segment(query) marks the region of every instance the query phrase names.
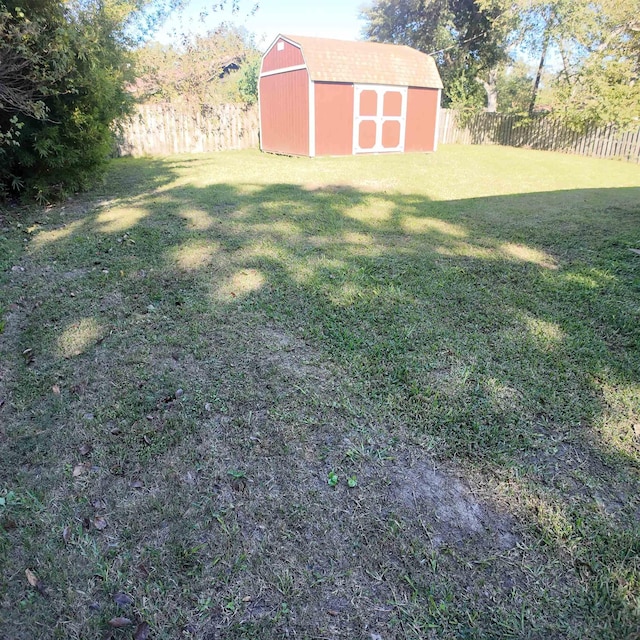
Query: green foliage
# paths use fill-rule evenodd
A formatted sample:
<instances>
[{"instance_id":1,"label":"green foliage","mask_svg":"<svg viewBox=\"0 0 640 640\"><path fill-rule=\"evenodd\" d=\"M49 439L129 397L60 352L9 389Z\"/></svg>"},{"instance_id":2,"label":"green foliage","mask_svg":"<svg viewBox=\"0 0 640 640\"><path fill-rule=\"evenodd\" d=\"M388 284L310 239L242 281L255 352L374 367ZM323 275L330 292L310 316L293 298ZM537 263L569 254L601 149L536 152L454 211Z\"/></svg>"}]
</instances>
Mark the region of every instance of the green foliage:
<instances>
[{"instance_id":1,"label":"green foliage","mask_svg":"<svg viewBox=\"0 0 640 640\"><path fill-rule=\"evenodd\" d=\"M578 131L583 131L589 126L603 126L613 122L622 128L637 127L640 121L640 84L635 79L635 75L628 60L603 59L599 56L590 56L581 67L573 82L564 82L559 77L554 86L555 105L557 113L568 126Z\"/></svg>"},{"instance_id":2,"label":"green foliage","mask_svg":"<svg viewBox=\"0 0 640 640\"><path fill-rule=\"evenodd\" d=\"M128 57L124 30L123 7L117 3L85 2L64 3L57 0L26 2L11 0L0 6L3 17L0 57L12 56L13 66L5 79L14 90L11 96L0 103L1 156L0 187L6 196L21 194L42 203L88 186L100 172L112 149L112 122L127 112L128 98L123 86L128 76Z\"/></svg>"},{"instance_id":3,"label":"green foliage","mask_svg":"<svg viewBox=\"0 0 640 640\"><path fill-rule=\"evenodd\" d=\"M255 56L244 63L240 70L240 77L238 83L239 93L244 103L251 105L255 104L258 100L258 81L261 61L259 56Z\"/></svg>"},{"instance_id":4,"label":"green foliage","mask_svg":"<svg viewBox=\"0 0 640 640\"><path fill-rule=\"evenodd\" d=\"M565 11L556 22L551 33L555 46L562 54L563 66L552 85L553 106L557 116L572 128L582 132L587 126L601 126L613 123L620 127L637 127L640 120L640 22L640 0L600 0L596 2L581 0L562 7Z\"/></svg>"},{"instance_id":5,"label":"green foliage","mask_svg":"<svg viewBox=\"0 0 640 640\"><path fill-rule=\"evenodd\" d=\"M472 77L467 74L462 73L455 76L450 79L448 88L449 108L456 110L459 124L464 127L473 116L479 112L484 105L484 97L481 85Z\"/></svg>"},{"instance_id":6,"label":"green foliage","mask_svg":"<svg viewBox=\"0 0 640 640\"><path fill-rule=\"evenodd\" d=\"M640 77L640 0L635 0L533 0L520 0L504 7L519 14L510 38L512 43L516 43L542 64L542 70L551 76L542 102L566 125L580 132L587 127L614 124L622 127L637 126L640 115L640 89L637 85ZM477 0L485 5L501 4L504 0ZM541 100L534 90L530 98L534 105ZM555 60L554 68L550 67L549 60Z\"/></svg>"},{"instance_id":7,"label":"green foliage","mask_svg":"<svg viewBox=\"0 0 640 640\"><path fill-rule=\"evenodd\" d=\"M527 111L531 97L531 90L533 81L528 67L522 63L516 63L500 70L497 80L498 108L498 112L512 114L524 115Z\"/></svg>"}]
</instances>

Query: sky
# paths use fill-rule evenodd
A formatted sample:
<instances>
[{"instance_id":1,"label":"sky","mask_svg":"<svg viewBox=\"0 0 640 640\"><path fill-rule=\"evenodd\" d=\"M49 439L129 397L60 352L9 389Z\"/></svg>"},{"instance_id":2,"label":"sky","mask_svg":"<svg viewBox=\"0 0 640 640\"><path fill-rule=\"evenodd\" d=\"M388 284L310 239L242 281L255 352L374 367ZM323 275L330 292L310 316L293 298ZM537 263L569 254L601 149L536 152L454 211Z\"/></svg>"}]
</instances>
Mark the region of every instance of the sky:
<instances>
[{"instance_id":1,"label":"sky","mask_svg":"<svg viewBox=\"0 0 640 640\"><path fill-rule=\"evenodd\" d=\"M259 7L253 15L249 15L256 0L239 0L240 9L236 14L232 14L229 8L222 11L209 12L202 22L199 18L199 14L215 3L210 0L191 0L187 9L181 17L173 16L170 22L153 39L169 44L176 35L188 31L203 33L216 27L223 21L243 25L256 36L256 43L261 50L266 49L279 33L354 40L359 39L363 23L358 17L361 7L371 4L365 0L259 0Z\"/></svg>"}]
</instances>

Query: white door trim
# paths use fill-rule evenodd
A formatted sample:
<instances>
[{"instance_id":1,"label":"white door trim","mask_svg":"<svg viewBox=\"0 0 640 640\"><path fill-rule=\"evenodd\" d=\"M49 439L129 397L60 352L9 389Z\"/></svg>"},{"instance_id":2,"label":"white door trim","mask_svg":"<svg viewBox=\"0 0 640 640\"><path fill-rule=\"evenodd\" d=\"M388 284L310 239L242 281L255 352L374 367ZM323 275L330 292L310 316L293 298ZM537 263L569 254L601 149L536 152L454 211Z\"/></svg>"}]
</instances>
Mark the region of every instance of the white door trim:
<instances>
[{"instance_id":1,"label":"white door trim","mask_svg":"<svg viewBox=\"0 0 640 640\"><path fill-rule=\"evenodd\" d=\"M353 142L352 147L353 154L366 153L397 152L403 152L405 145L407 104L408 98L408 87L389 85L363 84L354 84ZM376 123L376 141L374 147L365 149L359 147L359 126L361 122L368 120ZM382 138L383 124L387 121L398 121L400 126L399 146L392 148L385 148L382 144ZM384 106L384 94L389 91L400 93L402 97L401 116L384 116L383 110ZM374 91L377 95L377 108L375 116L360 116L360 96L363 91Z\"/></svg>"}]
</instances>

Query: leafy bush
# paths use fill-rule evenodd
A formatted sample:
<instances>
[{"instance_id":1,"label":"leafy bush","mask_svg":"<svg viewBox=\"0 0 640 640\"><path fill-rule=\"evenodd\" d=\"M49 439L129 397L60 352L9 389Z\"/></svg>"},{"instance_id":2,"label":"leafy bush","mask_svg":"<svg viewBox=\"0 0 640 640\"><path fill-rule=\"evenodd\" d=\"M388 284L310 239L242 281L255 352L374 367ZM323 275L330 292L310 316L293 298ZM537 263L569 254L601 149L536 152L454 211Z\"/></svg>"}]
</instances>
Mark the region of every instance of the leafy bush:
<instances>
[{"instance_id":1,"label":"leafy bush","mask_svg":"<svg viewBox=\"0 0 640 640\"><path fill-rule=\"evenodd\" d=\"M249 105L255 104L258 100L258 81L260 70L261 58L257 56L245 62L240 70L240 78L238 84L239 92L244 102Z\"/></svg>"},{"instance_id":2,"label":"leafy bush","mask_svg":"<svg viewBox=\"0 0 640 640\"><path fill-rule=\"evenodd\" d=\"M0 57L3 61L0 82L0 191L5 198L20 195L43 203L90 185L104 165L112 148L111 123L127 111L130 101L123 87L129 74L128 49L124 33L123 8L116 4L92 0L64 2L59 0L0 0Z\"/></svg>"}]
</instances>

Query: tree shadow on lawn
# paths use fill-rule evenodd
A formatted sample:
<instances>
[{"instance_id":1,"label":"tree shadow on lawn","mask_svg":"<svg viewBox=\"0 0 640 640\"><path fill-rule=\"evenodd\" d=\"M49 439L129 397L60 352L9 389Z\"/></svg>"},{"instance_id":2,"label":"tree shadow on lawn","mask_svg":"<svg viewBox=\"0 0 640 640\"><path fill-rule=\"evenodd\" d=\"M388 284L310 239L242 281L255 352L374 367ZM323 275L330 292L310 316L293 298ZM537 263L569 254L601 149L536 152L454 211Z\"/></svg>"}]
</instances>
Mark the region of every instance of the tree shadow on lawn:
<instances>
[{"instance_id":1,"label":"tree shadow on lawn","mask_svg":"<svg viewBox=\"0 0 640 640\"><path fill-rule=\"evenodd\" d=\"M162 625L162 599L186 591L165 586L172 572L196 585L170 623L228 637L276 637L287 631L425 637L433 628L444 637L488 637L509 633L517 637L623 637L637 629L638 485L638 380L637 256L627 250L638 237L640 188L579 190L435 202L423 196L359 190L347 186L233 183L199 187L173 181L181 163L130 161L115 171L121 195L58 229L42 230L31 241L28 269L14 281L28 293L15 307L6 338L26 359L13 358L5 389L4 478L6 486L73 485L52 517L57 524L100 516L96 495L122 500L120 531L104 554L120 566L118 582L106 567L104 584L91 586L97 599L127 583L141 597L151 564L163 565L149 594ZM91 434L97 480L86 467L73 482L50 463L59 458L75 473L78 447ZM110 564L92 547L92 525L78 532L77 552L93 566ZM358 475L359 488L352 493L344 485L327 495L326 472ZM144 500L129 497L131 481L143 477L152 488ZM171 470L190 508L170 505ZM446 516L439 501L459 500L466 515ZM56 551L42 547L40 562L53 573ZM248 580L265 588L258 596L242 601ZM203 567L224 587L206 592ZM233 511L250 485L246 516ZM71 433L57 443L48 435L69 425ZM269 557L270 566L259 568L252 554ZM34 505L45 534L52 524ZM209 550L211 530L224 551ZM465 473L464 487L450 480L454 473ZM137 522L141 508L154 525ZM277 530L270 539L257 522ZM362 590L349 606L355 581ZM447 473L433 475L434 459ZM40 504L56 498L43 489ZM25 563L29 544L19 541ZM212 516L211 501L223 504Z\"/></svg>"}]
</instances>

